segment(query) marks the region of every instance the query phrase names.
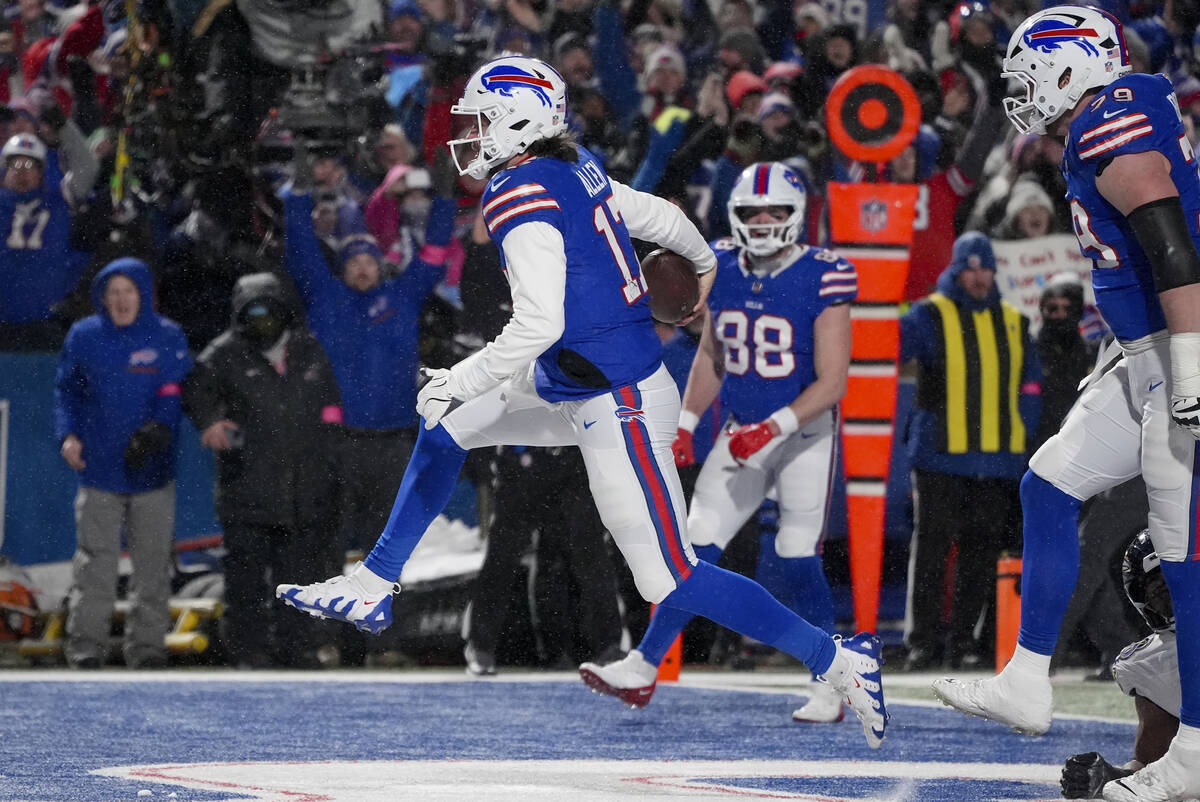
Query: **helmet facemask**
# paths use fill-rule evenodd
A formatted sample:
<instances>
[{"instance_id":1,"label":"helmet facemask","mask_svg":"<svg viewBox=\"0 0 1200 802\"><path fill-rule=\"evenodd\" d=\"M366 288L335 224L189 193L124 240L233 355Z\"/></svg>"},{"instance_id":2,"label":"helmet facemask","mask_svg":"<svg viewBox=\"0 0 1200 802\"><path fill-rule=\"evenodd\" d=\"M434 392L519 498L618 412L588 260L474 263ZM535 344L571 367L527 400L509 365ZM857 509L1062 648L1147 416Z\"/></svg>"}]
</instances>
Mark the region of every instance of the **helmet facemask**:
<instances>
[{"instance_id":1,"label":"helmet facemask","mask_svg":"<svg viewBox=\"0 0 1200 802\"><path fill-rule=\"evenodd\" d=\"M486 179L493 166L506 159L510 156L500 156L500 150L493 137L489 136L490 122L503 114L496 106L487 109L456 105L451 108L452 130L458 131L458 137L447 143L454 163L460 175L468 175L477 179Z\"/></svg>"},{"instance_id":2,"label":"helmet facemask","mask_svg":"<svg viewBox=\"0 0 1200 802\"><path fill-rule=\"evenodd\" d=\"M729 210L730 221L735 241L749 253L755 256L770 256L795 243L799 236L802 220L803 212L793 204L778 204L769 203L731 203ZM787 213L785 217L777 222L765 223L753 223L749 222L764 212L776 210ZM783 217L782 213L774 216Z\"/></svg>"}]
</instances>

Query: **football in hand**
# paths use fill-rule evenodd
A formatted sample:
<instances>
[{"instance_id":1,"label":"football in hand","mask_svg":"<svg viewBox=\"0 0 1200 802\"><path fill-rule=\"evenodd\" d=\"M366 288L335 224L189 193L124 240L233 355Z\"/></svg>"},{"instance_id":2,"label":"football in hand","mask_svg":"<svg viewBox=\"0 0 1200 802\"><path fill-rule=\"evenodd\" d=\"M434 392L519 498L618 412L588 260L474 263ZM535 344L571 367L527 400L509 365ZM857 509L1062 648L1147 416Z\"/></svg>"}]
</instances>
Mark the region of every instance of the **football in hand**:
<instances>
[{"instance_id":1,"label":"football in hand","mask_svg":"<svg viewBox=\"0 0 1200 802\"><path fill-rule=\"evenodd\" d=\"M655 320L671 324L677 323L692 312L699 300L699 281L692 262L668 249L660 248L647 255L640 263L640 270L649 292L651 313Z\"/></svg>"}]
</instances>

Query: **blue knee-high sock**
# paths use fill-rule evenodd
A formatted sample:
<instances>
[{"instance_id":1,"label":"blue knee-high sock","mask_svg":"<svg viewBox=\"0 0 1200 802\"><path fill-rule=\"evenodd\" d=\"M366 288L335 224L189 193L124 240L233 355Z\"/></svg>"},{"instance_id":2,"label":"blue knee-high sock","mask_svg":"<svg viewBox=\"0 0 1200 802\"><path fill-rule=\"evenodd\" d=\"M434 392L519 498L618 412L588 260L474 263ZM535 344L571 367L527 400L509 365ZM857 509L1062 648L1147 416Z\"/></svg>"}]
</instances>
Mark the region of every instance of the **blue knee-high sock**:
<instances>
[{"instance_id":1,"label":"blue knee-high sock","mask_svg":"<svg viewBox=\"0 0 1200 802\"><path fill-rule=\"evenodd\" d=\"M388 580L398 579L405 563L431 522L445 507L458 480L459 474L468 452L460 447L441 424L428 431L422 424L413 453L404 475L385 529L364 561L367 569Z\"/></svg>"},{"instance_id":2,"label":"blue knee-high sock","mask_svg":"<svg viewBox=\"0 0 1200 802\"><path fill-rule=\"evenodd\" d=\"M776 557L780 570L792 592L794 602L788 605L795 613L831 635L834 630L834 614L832 593L825 575L821 557L816 555L808 557L786 558Z\"/></svg>"},{"instance_id":3,"label":"blue knee-high sock","mask_svg":"<svg viewBox=\"0 0 1200 802\"><path fill-rule=\"evenodd\" d=\"M761 532L759 552L754 575L755 580L775 598L790 609L798 612L797 607L796 590L788 578L780 557L775 550L776 530Z\"/></svg>"},{"instance_id":4,"label":"blue knee-high sock","mask_svg":"<svg viewBox=\"0 0 1200 802\"><path fill-rule=\"evenodd\" d=\"M1021 621L1018 644L1041 655L1053 655L1063 617L1076 585L1079 567L1079 555L1077 522L1081 501L1061 491L1029 470L1023 477L1020 488L1024 526L1023 567L1021 585Z\"/></svg>"},{"instance_id":5,"label":"blue knee-high sock","mask_svg":"<svg viewBox=\"0 0 1200 802\"><path fill-rule=\"evenodd\" d=\"M659 608L670 607L706 617L720 625L758 640L795 657L803 662L816 674L826 673L833 661L837 648L831 636L805 621L776 600L757 583L745 577L701 561L696 566L688 578L663 600Z\"/></svg>"},{"instance_id":6,"label":"blue knee-high sock","mask_svg":"<svg viewBox=\"0 0 1200 802\"><path fill-rule=\"evenodd\" d=\"M1185 562L1160 562L1161 567L1169 589L1175 614L1179 670L1182 695L1180 722L1191 727L1200 727L1200 561L1190 560Z\"/></svg>"},{"instance_id":7,"label":"blue knee-high sock","mask_svg":"<svg viewBox=\"0 0 1200 802\"><path fill-rule=\"evenodd\" d=\"M670 607L665 600L656 609L647 629L637 648L646 660L654 665L660 664L666 652L679 634L687 624L694 617L692 613ZM723 549L715 544L704 546L695 546L694 551L699 559L714 564L720 559Z\"/></svg>"}]
</instances>

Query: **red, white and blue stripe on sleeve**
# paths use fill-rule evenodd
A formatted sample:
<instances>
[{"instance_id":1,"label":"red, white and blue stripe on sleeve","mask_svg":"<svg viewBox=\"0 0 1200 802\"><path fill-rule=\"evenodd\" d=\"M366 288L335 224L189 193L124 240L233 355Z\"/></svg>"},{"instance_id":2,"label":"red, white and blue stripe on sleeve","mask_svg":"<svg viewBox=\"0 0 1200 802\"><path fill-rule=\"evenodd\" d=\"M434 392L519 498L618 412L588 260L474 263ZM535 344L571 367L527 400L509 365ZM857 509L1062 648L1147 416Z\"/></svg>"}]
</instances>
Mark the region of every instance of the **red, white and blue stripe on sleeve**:
<instances>
[{"instance_id":1,"label":"red, white and blue stripe on sleeve","mask_svg":"<svg viewBox=\"0 0 1200 802\"><path fill-rule=\"evenodd\" d=\"M505 186L494 192L489 192L483 199L482 213L490 235L498 242L511 228L526 222L539 221L549 222L561 228L561 210L559 205L542 184L534 182L519 183L513 180L511 187Z\"/></svg>"},{"instance_id":2,"label":"red, white and blue stripe on sleeve","mask_svg":"<svg viewBox=\"0 0 1200 802\"><path fill-rule=\"evenodd\" d=\"M818 296L830 305L853 301L857 298L857 273L854 265L841 259L823 272L821 276Z\"/></svg>"},{"instance_id":3,"label":"red, white and blue stripe on sleeve","mask_svg":"<svg viewBox=\"0 0 1200 802\"><path fill-rule=\"evenodd\" d=\"M1078 139L1079 157L1084 160L1110 155L1123 146L1137 139L1150 135L1154 131L1148 115L1137 110L1129 112L1105 121L1083 132Z\"/></svg>"}]
</instances>

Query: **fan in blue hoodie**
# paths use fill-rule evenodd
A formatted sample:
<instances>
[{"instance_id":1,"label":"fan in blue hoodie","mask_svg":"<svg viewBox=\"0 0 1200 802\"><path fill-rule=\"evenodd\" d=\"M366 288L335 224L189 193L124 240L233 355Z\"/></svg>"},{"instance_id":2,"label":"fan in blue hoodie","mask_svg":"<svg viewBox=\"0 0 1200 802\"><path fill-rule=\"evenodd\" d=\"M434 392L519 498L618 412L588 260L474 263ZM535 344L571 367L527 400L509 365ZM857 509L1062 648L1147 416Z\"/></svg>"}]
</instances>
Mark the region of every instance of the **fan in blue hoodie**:
<instances>
[{"instance_id":1,"label":"fan in blue hoodie","mask_svg":"<svg viewBox=\"0 0 1200 802\"><path fill-rule=\"evenodd\" d=\"M154 312L152 279L148 267L138 259L124 258L109 263L94 279L91 295L98 313L75 323L67 334L56 375L55 427L64 460L80 475L76 500L77 544L69 603L66 654L69 665L79 668L100 667L106 658L111 615L116 596L121 536L124 529L138 591L136 604L126 622L124 661L133 668L165 665L164 637L169 627L168 597L173 543L177 431L181 413L181 384L192 364L185 337L178 325Z\"/></svg>"}]
</instances>

